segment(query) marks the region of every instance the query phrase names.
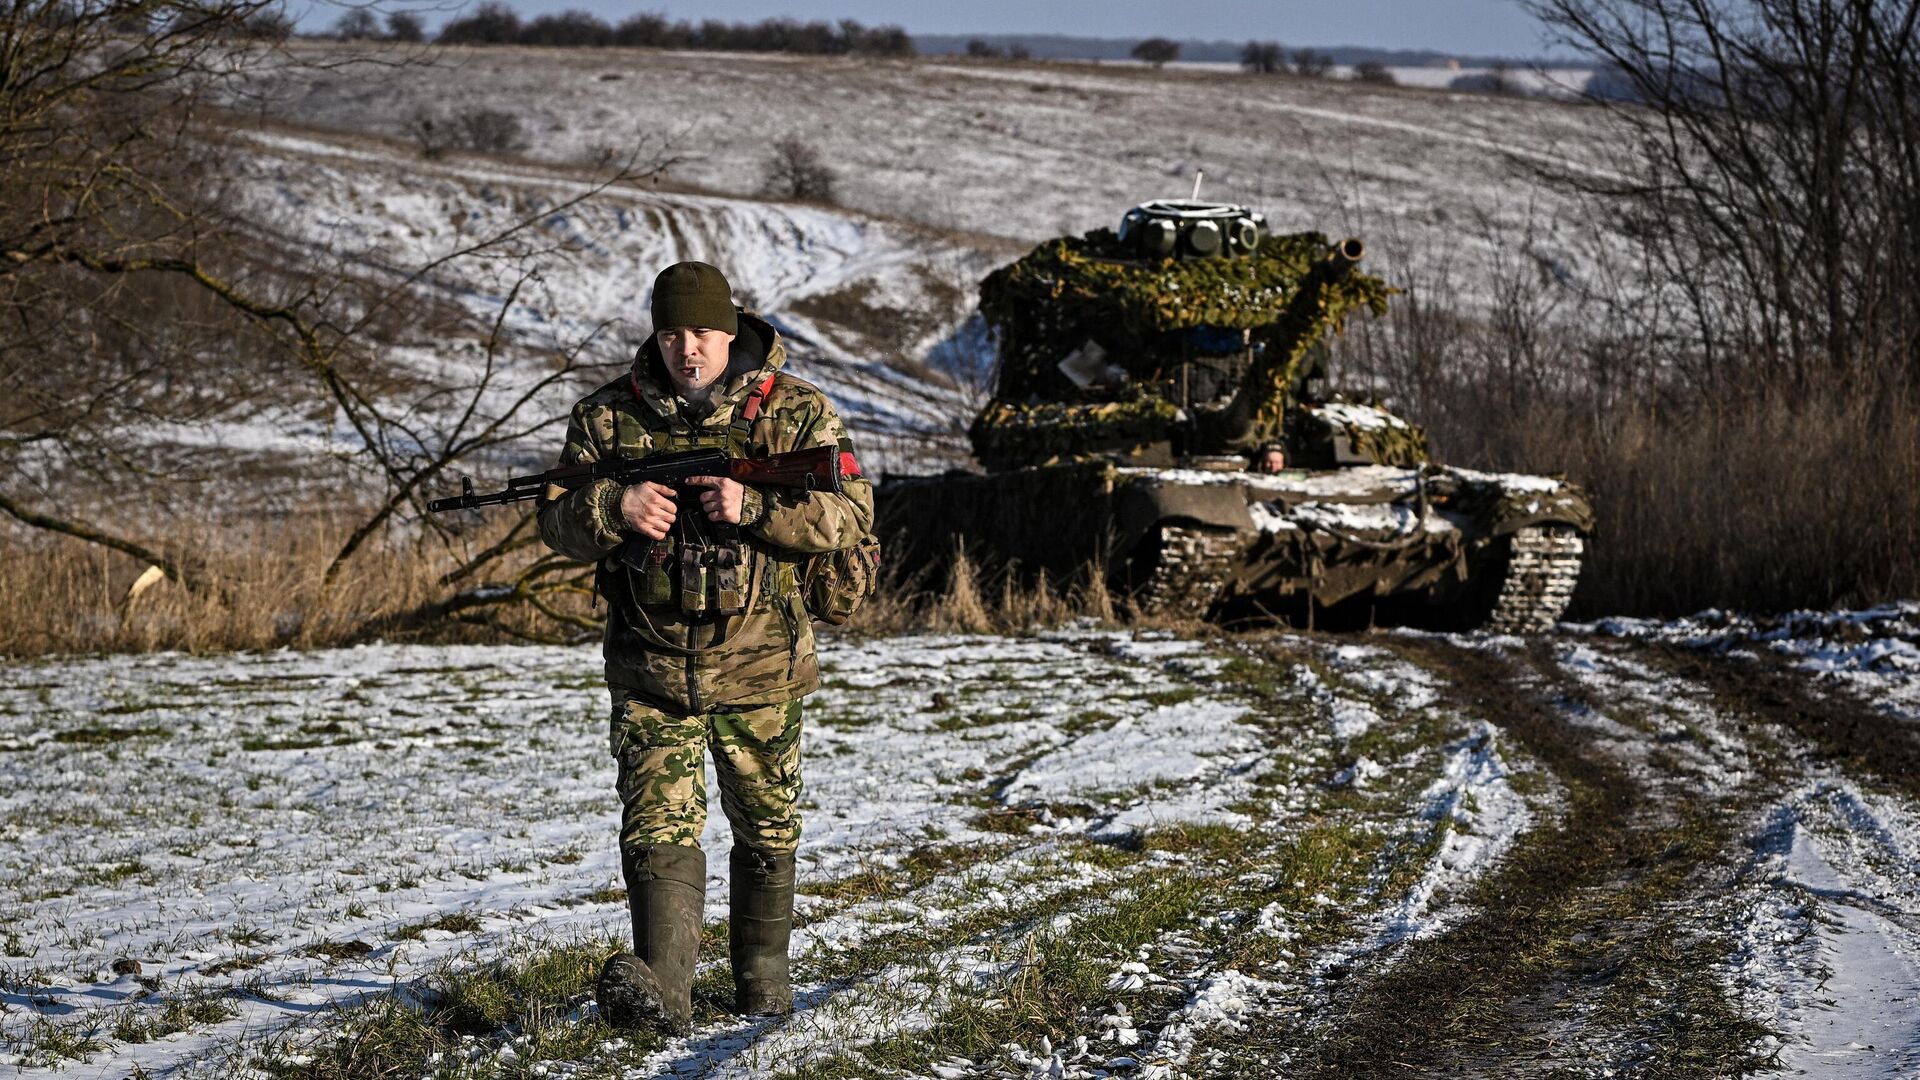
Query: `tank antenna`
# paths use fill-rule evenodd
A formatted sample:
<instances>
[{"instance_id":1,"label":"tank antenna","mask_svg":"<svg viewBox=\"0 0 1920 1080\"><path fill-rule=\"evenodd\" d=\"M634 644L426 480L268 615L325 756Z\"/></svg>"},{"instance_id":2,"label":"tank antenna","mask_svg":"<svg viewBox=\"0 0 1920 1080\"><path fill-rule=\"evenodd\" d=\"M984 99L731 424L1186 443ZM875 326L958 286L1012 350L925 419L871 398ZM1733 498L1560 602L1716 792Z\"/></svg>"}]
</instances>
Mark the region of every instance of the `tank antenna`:
<instances>
[{"instance_id":1,"label":"tank antenna","mask_svg":"<svg viewBox=\"0 0 1920 1080\"><path fill-rule=\"evenodd\" d=\"M1190 200L1197 201L1199 196L1201 185L1204 175L1204 170L1196 170L1196 175Z\"/></svg>"}]
</instances>

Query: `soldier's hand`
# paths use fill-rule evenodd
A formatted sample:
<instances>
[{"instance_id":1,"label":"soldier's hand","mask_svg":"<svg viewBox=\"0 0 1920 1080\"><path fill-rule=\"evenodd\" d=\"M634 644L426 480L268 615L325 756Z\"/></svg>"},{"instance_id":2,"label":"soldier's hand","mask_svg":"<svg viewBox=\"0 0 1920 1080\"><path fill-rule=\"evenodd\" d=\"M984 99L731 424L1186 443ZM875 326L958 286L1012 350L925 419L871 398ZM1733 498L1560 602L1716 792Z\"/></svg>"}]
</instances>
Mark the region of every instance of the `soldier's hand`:
<instances>
[{"instance_id":1,"label":"soldier's hand","mask_svg":"<svg viewBox=\"0 0 1920 1080\"><path fill-rule=\"evenodd\" d=\"M665 539L676 517L675 493L672 488L653 482L642 482L625 488L620 503L621 514L627 525L637 532L656 540Z\"/></svg>"},{"instance_id":2,"label":"soldier's hand","mask_svg":"<svg viewBox=\"0 0 1920 1080\"><path fill-rule=\"evenodd\" d=\"M688 477L687 484L709 488L700 495L701 506L710 520L722 523L739 524L742 518L744 486L730 478L709 476Z\"/></svg>"}]
</instances>

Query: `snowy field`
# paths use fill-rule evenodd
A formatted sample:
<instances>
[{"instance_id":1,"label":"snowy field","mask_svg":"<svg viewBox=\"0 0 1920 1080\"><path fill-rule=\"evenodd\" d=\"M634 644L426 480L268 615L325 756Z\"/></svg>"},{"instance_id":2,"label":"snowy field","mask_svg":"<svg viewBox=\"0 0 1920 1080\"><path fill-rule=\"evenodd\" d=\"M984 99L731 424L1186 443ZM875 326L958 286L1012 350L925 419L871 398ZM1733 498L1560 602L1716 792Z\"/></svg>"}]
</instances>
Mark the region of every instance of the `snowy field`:
<instances>
[{"instance_id":1,"label":"snowy field","mask_svg":"<svg viewBox=\"0 0 1920 1080\"><path fill-rule=\"evenodd\" d=\"M1277 228L1362 236L1391 281L1450 272L1471 295L1492 261L1515 255L1568 284L1578 284L1596 254L1578 205L1533 172L1539 166L1608 179L1620 158L1598 110L1560 102L1304 79L1252 77L1226 70L1151 70L1132 65L981 63L935 57L909 61L651 51L436 48L381 55L405 63L263 73L254 84L268 112L292 123L403 139L410 118L460 105L500 109L522 118L529 159L570 165L663 139L692 156L670 178L710 192L746 197L760 193L772 144L791 135L814 147L837 174L840 202L851 211L1030 245L1049 236L1115 225L1124 209L1147 199L1188 195L1197 170L1206 172L1204 194L1262 209ZM339 58L315 45L314 58Z\"/></svg>"},{"instance_id":2,"label":"snowy field","mask_svg":"<svg viewBox=\"0 0 1920 1080\"><path fill-rule=\"evenodd\" d=\"M1443 1076L1497 1045L1521 1076L1734 1076L1782 1065L1791 1076L1910 1078L1920 1066L1920 818L1914 776L1920 604L1838 616L1594 625L1540 640L1398 633L1343 638L1293 634L1206 642L1078 628L1023 637L916 637L826 642L826 686L809 707L796 964L800 1006L791 1020L744 1022L725 1013L725 947L709 936L693 1037L665 1042L611 1038L578 987L519 1018L461 1027L404 1076L1336 1076L1365 1062L1387 1016L1413 1033L1396 1052ZM382 1017L445 1017L474 973L531 970L543 956L600 956L624 930L604 694L592 649L374 646L329 652L96 658L18 663L0 678L0 1061L32 1077L374 1075L336 1066ZM710 923L724 919L727 833L716 815L708 830ZM1480 1052L1417 1038L1422 1017L1453 1015ZM1707 1043L1727 1054L1706 1066L1668 1052Z\"/></svg>"}]
</instances>

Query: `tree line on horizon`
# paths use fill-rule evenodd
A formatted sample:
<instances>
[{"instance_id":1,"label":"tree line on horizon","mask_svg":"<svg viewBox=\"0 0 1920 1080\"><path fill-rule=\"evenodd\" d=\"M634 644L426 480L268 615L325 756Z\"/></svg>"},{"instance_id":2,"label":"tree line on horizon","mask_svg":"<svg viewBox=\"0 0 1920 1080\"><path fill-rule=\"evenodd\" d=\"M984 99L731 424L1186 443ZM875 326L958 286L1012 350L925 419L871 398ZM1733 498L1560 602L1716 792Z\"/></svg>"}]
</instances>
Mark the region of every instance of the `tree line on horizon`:
<instances>
[{"instance_id":1,"label":"tree line on horizon","mask_svg":"<svg viewBox=\"0 0 1920 1080\"><path fill-rule=\"evenodd\" d=\"M853 19L805 22L775 17L752 23L706 19L698 23L669 20L663 13L638 13L614 24L579 8L524 19L507 3L489 0L470 13L448 21L431 40L438 45L524 45L574 47L639 47L891 57L909 57L917 54L911 36L897 24L869 27ZM357 7L338 19L330 36L344 40L428 41L419 16L405 10L388 13L384 28L371 10Z\"/></svg>"}]
</instances>

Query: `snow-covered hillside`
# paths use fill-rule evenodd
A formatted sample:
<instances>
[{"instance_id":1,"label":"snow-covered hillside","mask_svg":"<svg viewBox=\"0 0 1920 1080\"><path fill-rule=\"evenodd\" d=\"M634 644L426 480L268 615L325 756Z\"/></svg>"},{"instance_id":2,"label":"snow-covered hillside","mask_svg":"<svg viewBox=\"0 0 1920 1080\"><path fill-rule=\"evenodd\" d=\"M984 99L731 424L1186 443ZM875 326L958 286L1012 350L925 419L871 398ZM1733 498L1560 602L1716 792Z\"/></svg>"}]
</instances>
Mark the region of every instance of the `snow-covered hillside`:
<instances>
[{"instance_id":1,"label":"snow-covered hillside","mask_svg":"<svg viewBox=\"0 0 1920 1080\"><path fill-rule=\"evenodd\" d=\"M1124 208L1145 198L1184 193L1203 169L1206 193L1262 207L1277 227L1365 236L1373 268L1393 281L1449 279L1455 302L1470 306L1517 260L1570 287L1604 254L1569 196L1530 174L1538 166L1604 176L1612 160L1593 110L1557 103L1198 70L1153 71L1135 66L863 60L608 50L399 49L367 44L381 63L349 62L339 46L308 42L291 56L326 64L267 63L251 77L249 103L277 120L239 126L230 172L257 228L371 280L390 282L432 263L415 288L417 301L449 303L486 326L514 288L507 362L483 404L502 405L540 375L528 349L592 340L584 354L608 377L623 365L641 332L652 273L674 260L697 257L723 266L744 298L787 336L796 372L822 383L847 415L871 472L933 472L968 460L964 430L978 404L992 350L972 312L978 279L1038 238L1113 224ZM205 445L350 456L357 435L326 412L249 413L154 437ZM527 145L512 157L423 156L407 133L414 120L478 107L513 114ZM387 357L409 378L456 387L486 369L478 335L438 330L393 340ZM759 197L773 142L796 136L836 172L842 208L774 202ZM608 156L672 157L662 184L619 184L559 213ZM511 245L522 258L443 258L522 219L532 223ZM536 411L556 417L590 379L548 388ZM517 467L545 460L555 439L541 432L510 455Z\"/></svg>"},{"instance_id":2,"label":"snow-covered hillside","mask_svg":"<svg viewBox=\"0 0 1920 1080\"><path fill-rule=\"evenodd\" d=\"M401 137L410 118L465 107L501 109L523 119L531 158L574 164L659 139L692 156L672 177L706 189L743 195L759 191L773 142L791 135L814 147L837 173L844 205L857 210L1028 243L1053 235L1115 225L1124 209L1144 199L1187 194L1197 170L1206 171L1206 194L1262 208L1278 228L1364 236L1389 279L1427 278L1447 267L1471 289L1484 261L1511 247L1560 275L1578 276L1595 255L1575 203L1530 172L1537 165L1607 178L1620 159L1599 111L1563 103L1314 80L1252 77L1229 71L1151 70L1131 65L984 63L930 58L912 61L642 51L437 48L385 54L405 64L263 73L256 84L273 113L301 123Z\"/></svg>"},{"instance_id":3,"label":"snow-covered hillside","mask_svg":"<svg viewBox=\"0 0 1920 1080\"><path fill-rule=\"evenodd\" d=\"M938 239L926 231L825 208L659 191L631 184L597 188L577 171L466 160L423 160L406 149L370 140L255 130L240 137L231 171L255 229L384 285L425 266L434 268L411 287L417 302L448 301L488 326L517 287L507 319L512 360L492 390L492 407L501 407L540 375L527 350L590 341L585 356L603 364L602 379L623 368L649 324L646 307L654 273L682 258L721 264L742 300L774 323L788 343L792 371L826 386L858 436L871 469L934 469L965 457L963 430L972 410L969 395L990 355L956 299L992 264L979 249ZM480 371L478 335L403 334L389 358L406 372L437 386L473 380ZM231 418L217 436L224 444L299 450L351 442L351 433L311 419L248 415ZM524 220L531 225L501 249L517 256L449 257ZM550 389L540 411L559 418L584 387L571 383ZM531 451L531 461L554 452L544 443ZM591 198L557 210L591 188Z\"/></svg>"}]
</instances>

